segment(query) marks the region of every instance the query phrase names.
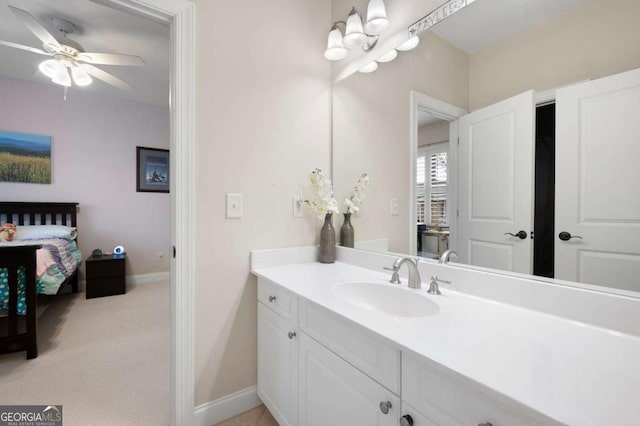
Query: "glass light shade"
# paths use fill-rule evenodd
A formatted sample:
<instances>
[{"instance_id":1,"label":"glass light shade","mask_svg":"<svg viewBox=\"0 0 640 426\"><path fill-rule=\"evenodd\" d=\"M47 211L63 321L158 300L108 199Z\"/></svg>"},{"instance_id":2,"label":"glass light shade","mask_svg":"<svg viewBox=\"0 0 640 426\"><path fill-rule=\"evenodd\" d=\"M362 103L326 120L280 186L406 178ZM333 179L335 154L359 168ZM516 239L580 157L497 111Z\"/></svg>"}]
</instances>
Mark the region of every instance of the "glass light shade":
<instances>
[{"instance_id":1,"label":"glass light shade","mask_svg":"<svg viewBox=\"0 0 640 426\"><path fill-rule=\"evenodd\" d=\"M68 72L66 67L62 66L56 73L53 77L52 81L57 84L69 87L71 86L71 78Z\"/></svg>"},{"instance_id":2,"label":"glass light shade","mask_svg":"<svg viewBox=\"0 0 640 426\"><path fill-rule=\"evenodd\" d=\"M56 60L54 59L46 60L39 64L38 68L44 75L51 79L55 76L58 71L60 66L65 67Z\"/></svg>"},{"instance_id":3,"label":"glass light shade","mask_svg":"<svg viewBox=\"0 0 640 426\"><path fill-rule=\"evenodd\" d=\"M86 86L92 83L92 79L86 71L77 65L71 68L71 73L74 83L78 86Z\"/></svg>"},{"instance_id":4,"label":"glass light shade","mask_svg":"<svg viewBox=\"0 0 640 426\"><path fill-rule=\"evenodd\" d=\"M418 36L415 36L411 37L395 49L402 51L408 51L414 49L419 43L419 38Z\"/></svg>"},{"instance_id":5,"label":"glass light shade","mask_svg":"<svg viewBox=\"0 0 640 426\"><path fill-rule=\"evenodd\" d=\"M367 11L367 21L364 27L365 33L372 35L377 35L382 33L389 25L390 21L387 17L385 6L383 0L369 0Z\"/></svg>"},{"instance_id":6,"label":"glass light shade","mask_svg":"<svg viewBox=\"0 0 640 426\"><path fill-rule=\"evenodd\" d=\"M348 48L357 48L363 46L367 41L368 37L364 34L363 30L362 21L360 14L354 8L349 15L347 20L345 34L342 41L344 45Z\"/></svg>"},{"instance_id":7,"label":"glass light shade","mask_svg":"<svg viewBox=\"0 0 640 426\"><path fill-rule=\"evenodd\" d=\"M397 56L398 54L396 50L392 48L392 50L383 55L376 60L378 62L384 63L393 61Z\"/></svg>"},{"instance_id":8,"label":"glass light shade","mask_svg":"<svg viewBox=\"0 0 640 426\"><path fill-rule=\"evenodd\" d=\"M364 73L370 73L375 71L378 67L378 66L377 62L373 61L359 69L359 72Z\"/></svg>"},{"instance_id":9,"label":"glass light shade","mask_svg":"<svg viewBox=\"0 0 640 426\"><path fill-rule=\"evenodd\" d=\"M343 46L342 39L342 34L340 30L335 26L330 32L328 38L328 43L327 48L324 54L324 57L329 60L334 61L344 59L348 54L348 50Z\"/></svg>"}]
</instances>

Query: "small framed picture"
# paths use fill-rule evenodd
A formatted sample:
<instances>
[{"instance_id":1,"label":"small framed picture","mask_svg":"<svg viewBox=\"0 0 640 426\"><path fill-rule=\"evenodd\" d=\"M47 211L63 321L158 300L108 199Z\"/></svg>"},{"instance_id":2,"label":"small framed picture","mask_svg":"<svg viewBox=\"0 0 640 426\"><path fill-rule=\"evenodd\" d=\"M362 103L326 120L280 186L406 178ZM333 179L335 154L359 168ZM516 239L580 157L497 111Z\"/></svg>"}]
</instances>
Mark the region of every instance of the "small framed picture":
<instances>
[{"instance_id":1,"label":"small framed picture","mask_svg":"<svg viewBox=\"0 0 640 426\"><path fill-rule=\"evenodd\" d=\"M170 185L170 162L169 150L143 147L137 147L137 192L152 192L169 193Z\"/></svg>"}]
</instances>

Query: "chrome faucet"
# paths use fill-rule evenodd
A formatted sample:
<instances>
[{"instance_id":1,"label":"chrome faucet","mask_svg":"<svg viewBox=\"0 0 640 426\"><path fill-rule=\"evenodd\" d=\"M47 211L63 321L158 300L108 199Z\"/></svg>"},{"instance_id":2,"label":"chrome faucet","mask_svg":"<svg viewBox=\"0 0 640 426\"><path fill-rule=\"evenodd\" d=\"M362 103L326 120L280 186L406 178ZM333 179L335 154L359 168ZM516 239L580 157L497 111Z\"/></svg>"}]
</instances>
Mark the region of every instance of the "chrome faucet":
<instances>
[{"instance_id":1,"label":"chrome faucet","mask_svg":"<svg viewBox=\"0 0 640 426\"><path fill-rule=\"evenodd\" d=\"M449 284L451 284L451 281L440 279L437 276L433 275L432 277L431 275L430 285L428 291L429 294L437 295L441 295L441 292L440 292L438 283L441 282Z\"/></svg>"},{"instance_id":2,"label":"chrome faucet","mask_svg":"<svg viewBox=\"0 0 640 426\"><path fill-rule=\"evenodd\" d=\"M458 256L458 254L453 250L447 250L441 255L438 261L439 264L445 264L449 261L451 256L453 255L456 259Z\"/></svg>"},{"instance_id":3,"label":"chrome faucet","mask_svg":"<svg viewBox=\"0 0 640 426\"><path fill-rule=\"evenodd\" d=\"M410 288L419 289L421 288L421 279L417 267L418 261L416 258L415 260L407 257L403 257L398 259L393 263L392 269L394 272L394 277L397 278L397 274L403 264L407 264L409 272L409 281L408 285ZM399 278L398 281L399 284Z\"/></svg>"}]
</instances>

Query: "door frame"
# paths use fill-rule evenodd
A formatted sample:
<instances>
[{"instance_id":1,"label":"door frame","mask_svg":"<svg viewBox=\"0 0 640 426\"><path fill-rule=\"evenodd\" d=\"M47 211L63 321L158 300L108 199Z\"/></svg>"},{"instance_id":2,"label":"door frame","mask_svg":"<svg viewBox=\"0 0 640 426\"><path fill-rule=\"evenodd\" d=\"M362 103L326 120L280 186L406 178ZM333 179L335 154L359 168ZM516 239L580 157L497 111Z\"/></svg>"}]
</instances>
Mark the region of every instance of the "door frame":
<instances>
[{"instance_id":1,"label":"door frame","mask_svg":"<svg viewBox=\"0 0 640 426\"><path fill-rule=\"evenodd\" d=\"M171 243L174 249L174 256L171 261L171 314L170 425L194 424L195 416L194 341L195 241L195 184L195 42L196 36L195 27L196 13L195 6L190 0L91 0L110 7L165 24L171 29L170 87L170 173L172 177L170 184L171 212Z\"/></svg>"},{"instance_id":2,"label":"door frame","mask_svg":"<svg viewBox=\"0 0 640 426\"><path fill-rule=\"evenodd\" d=\"M455 236L456 221L452 214L457 208L457 184L455 176L457 157L457 145L452 145L452 141L457 141L458 135L458 128L454 122L468 113L468 111L424 94L416 91L410 91L410 135L409 142L410 164L410 180L409 233L410 237L409 254L417 256L417 238L414 237L416 232L416 177L416 166L418 146L418 132L419 112L425 112L450 123L449 144L449 153L447 158L448 174L448 192L449 196L448 203L450 235Z\"/></svg>"}]
</instances>

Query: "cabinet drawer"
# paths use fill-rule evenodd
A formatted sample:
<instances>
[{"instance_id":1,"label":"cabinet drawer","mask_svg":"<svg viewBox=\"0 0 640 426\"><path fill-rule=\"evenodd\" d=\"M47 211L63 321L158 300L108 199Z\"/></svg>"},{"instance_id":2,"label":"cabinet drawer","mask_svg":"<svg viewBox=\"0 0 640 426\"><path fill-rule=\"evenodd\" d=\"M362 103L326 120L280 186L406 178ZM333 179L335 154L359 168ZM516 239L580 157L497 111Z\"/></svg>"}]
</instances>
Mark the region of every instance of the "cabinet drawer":
<instances>
[{"instance_id":1,"label":"cabinet drawer","mask_svg":"<svg viewBox=\"0 0 640 426\"><path fill-rule=\"evenodd\" d=\"M447 372L444 368L426 360L416 358L403 352L402 365L402 390L403 402L414 409L425 418L438 425L477 425L489 422L492 426L543 425L561 424L541 414L514 401L509 401L498 396L491 395L491 391L478 384L468 382L451 372Z\"/></svg>"},{"instance_id":2,"label":"cabinet drawer","mask_svg":"<svg viewBox=\"0 0 640 426\"><path fill-rule=\"evenodd\" d=\"M322 344L375 380L396 394L400 395L400 352L378 336L344 318L313 303L300 300L300 328Z\"/></svg>"},{"instance_id":3,"label":"cabinet drawer","mask_svg":"<svg viewBox=\"0 0 640 426\"><path fill-rule=\"evenodd\" d=\"M294 325L298 325L298 300L296 295L266 279L259 278L258 283L258 300L289 321Z\"/></svg>"},{"instance_id":4,"label":"cabinet drawer","mask_svg":"<svg viewBox=\"0 0 640 426\"><path fill-rule=\"evenodd\" d=\"M126 287L125 279L124 275L119 277L99 278L86 281L86 299L122 294L126 293Z\"/></svg>"},{"instance_id":5,"label":"cabinet drawer","mask_svg":"<svg viewBox=\"0 0 640 426\"><path fill-rule=\"evenodd\" d=\"M87 279L114 277L125 277L125 263L124 259L112 259L114 260L102 261L90 261L86 262L86 269Z\"/></svg>"}]
</instances>

